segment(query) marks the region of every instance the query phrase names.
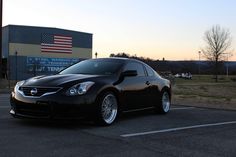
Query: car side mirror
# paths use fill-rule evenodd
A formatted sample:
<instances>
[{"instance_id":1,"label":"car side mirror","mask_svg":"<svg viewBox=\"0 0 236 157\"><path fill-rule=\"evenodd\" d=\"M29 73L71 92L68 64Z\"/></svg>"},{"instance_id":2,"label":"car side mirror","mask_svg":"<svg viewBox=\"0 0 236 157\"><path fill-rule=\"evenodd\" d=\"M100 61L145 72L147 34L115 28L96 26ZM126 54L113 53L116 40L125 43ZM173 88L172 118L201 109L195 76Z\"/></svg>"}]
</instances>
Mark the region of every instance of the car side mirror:
<instances>
[{"instance_id":1,"label":"car side mirror","mask_svg":"<svg viewBox=\"0 0 236 157\"><path fill-rule=\"evenodd\" d=\"M138 76L137 75L137 70L128 70L123 72L122 71L121 76L126 77Z\"/></svg>"}]
</instances>

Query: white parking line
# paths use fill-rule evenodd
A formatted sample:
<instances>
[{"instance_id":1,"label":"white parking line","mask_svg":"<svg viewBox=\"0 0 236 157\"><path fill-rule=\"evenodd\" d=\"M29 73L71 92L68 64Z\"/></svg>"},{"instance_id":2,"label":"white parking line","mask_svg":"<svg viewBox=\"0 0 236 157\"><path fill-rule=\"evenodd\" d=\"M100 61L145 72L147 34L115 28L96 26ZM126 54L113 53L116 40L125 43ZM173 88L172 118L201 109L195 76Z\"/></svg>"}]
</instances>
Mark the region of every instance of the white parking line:
<instances>
[{"instance_id":1,"label":"white parking line","mask_svg":"<svg viewBox=\"0 0 236 157\"><path fill-rule=\"evenodd\" d=\"M236 121L229 121L227 122L213 123L205 124L197 125L182 127L173 128L160 130L152 131L145 132L135 133L127 134L119 135L122 137L130 137L139 136L153 134L161 133L170 132L184 130L199 128L214 126L227 125L232 124L236 124Z\"/></svg>"}]
</instances>

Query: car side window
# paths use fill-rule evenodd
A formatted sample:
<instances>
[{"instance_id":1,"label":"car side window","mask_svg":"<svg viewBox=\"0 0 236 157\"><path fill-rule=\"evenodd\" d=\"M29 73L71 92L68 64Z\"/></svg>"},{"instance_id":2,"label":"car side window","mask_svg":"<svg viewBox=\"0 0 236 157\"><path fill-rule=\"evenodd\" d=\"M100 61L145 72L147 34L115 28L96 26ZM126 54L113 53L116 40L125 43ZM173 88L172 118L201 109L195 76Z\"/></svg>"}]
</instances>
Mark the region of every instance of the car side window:
<instances>
[{"instance_id":1,"label":"car side window","mask_svg":"<svg viewBox=\"0 0 236 157\"><path fill-rule=\"evenodd\" d=\"M137 76L145 76L145 74L144 69L142 65L138 63L128 63L125 67L123 71L132 70L136 70L137 72Z\"/></svg>"},{"instance_id":2,"label":"car side window","mask_svg":"<svg viewBox=\"0 0 236 157\"><path fill-rule=\"evenodd\" d=\"M148 76L154 76L154 72L151 67L150 67L147 65L145 65L145 66Z\"/></svg>"}]
</instances>

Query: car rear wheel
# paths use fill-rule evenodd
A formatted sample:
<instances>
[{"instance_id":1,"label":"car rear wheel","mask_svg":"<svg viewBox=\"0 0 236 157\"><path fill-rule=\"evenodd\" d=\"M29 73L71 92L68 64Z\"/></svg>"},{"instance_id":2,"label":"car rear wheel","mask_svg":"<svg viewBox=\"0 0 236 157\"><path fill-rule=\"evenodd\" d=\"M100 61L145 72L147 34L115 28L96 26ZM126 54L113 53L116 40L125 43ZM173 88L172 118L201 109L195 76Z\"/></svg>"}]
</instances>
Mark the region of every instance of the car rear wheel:
<instances>
[{"instance_id":1,"label":"car rear wheel","mask_svg":"<svg viewBox=\"0 0 236 157\"><path fill-rule=\"evenodd\" d=\"M113 93L109 92L108 92L104 94L103 94L99 102L98 103L98 110L96 122L97 120L98 124L100 124L105 126L110 125L116 120L118 113L118 102L116 97Z\"/></svg>"},{"instance_id":2,"label":"car rear wheel","mask_svg":"<svg viewBox=\"0 0 236 157\"><path fill-rule=\"evenodd\" d=\"M157 107L156 108L159 113L164 114L168 113L170 109L171 102L170 98L170 94L166 91L162 91L161 96L159 100L159 103Z\"/></svg>"}]
</instances>

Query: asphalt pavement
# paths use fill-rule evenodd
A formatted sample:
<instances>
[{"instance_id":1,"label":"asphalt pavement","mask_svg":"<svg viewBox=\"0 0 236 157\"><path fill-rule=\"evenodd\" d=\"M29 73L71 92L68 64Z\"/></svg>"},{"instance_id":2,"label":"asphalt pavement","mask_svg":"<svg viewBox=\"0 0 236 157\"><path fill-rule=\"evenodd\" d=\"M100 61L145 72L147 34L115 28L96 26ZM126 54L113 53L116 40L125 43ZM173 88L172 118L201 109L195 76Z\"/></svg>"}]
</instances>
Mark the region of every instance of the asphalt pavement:
<instances>
[{"instance_id":1,"label":"asphalt pavement","mask_svg":"<svg viewBox=\"0 0 236 157\"><path fill-rule=\"evenodd\" d=\"M125 156L130 157L150 157L165 156L176 157L180 156L213 157L236 157L236 111L231 111L199 108L184 106L177 106L173 105L170 112L166 115L160 115L156 114L151 110L141 111L123 114L114 125L107 127L100 127L86 120L69 122L56 121L43 121L14 119L9 114L10 105L9 102L9 94L0 94L0 157L31 157L54 156L59 157L63 156L94 157L109 157L113 156L121 157Z\"/></svg>"}]
</instances>

